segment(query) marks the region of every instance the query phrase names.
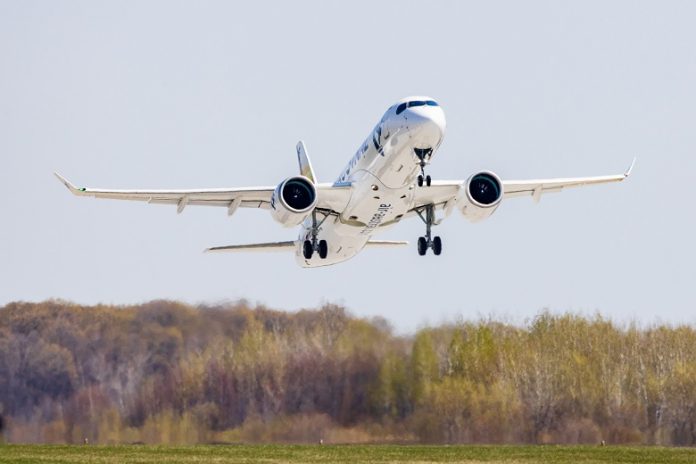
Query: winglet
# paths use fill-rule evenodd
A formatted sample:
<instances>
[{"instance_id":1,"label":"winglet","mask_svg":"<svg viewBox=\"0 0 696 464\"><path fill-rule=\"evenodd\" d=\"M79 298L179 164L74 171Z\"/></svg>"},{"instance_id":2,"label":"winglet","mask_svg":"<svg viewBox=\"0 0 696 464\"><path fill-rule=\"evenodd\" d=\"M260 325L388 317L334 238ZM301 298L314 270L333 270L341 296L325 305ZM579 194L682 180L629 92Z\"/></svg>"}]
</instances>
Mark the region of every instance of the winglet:
<instances>
[{"instance_id":1,"label":"winglet","mask_svg":"<svg viewBox=\"0 0 696 464\"><path fill-rule=\"evenodd\" d=\"M636 159L635 156L630 166L626 172L625 170L624 177L624 178L628 178L630 175L631 174L636 162Z\"/></svg>"},{"instance_id":2,"label":"winglet","mask_svg":"<svg viewBox=\"0 0 696 464\"><path fill-rule=\"evenodd\" d=\"M68 180L67 179L56 172L54 172L54 174L71 192L72 193L77 195L78 194L85 191L84 187L83 189L78 188Z\"/></svg>"}]
</instances>

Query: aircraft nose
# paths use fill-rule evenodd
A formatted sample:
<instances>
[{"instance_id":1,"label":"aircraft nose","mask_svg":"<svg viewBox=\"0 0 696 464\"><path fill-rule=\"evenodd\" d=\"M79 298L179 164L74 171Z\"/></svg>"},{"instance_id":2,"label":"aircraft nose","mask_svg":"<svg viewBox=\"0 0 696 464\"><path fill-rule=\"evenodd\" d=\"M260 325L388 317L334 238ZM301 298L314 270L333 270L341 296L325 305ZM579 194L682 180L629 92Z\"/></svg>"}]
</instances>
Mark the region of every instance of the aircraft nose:
<instances>
[{"instance_id":1,"label":"aircraft nose","mask_svg":"<svg viewBox=\"0 0 696 464\"><path fill-rule=\"evenodd\" d=\"M444 135L446 124L444 113L440 107L425 106L409 108L404 112L406 123L410 131L417 134L421 141L430 147L434 147L438 145Z\"/></svg>"}]
</instances>

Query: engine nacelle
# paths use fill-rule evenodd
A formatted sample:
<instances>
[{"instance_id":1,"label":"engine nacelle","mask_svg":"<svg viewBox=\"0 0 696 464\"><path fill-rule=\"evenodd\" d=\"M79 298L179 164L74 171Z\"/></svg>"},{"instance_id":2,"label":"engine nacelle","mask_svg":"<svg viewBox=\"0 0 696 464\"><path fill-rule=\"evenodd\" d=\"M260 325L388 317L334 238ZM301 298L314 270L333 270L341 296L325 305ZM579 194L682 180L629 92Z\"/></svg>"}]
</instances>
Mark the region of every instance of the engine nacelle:
<instances>
[{"instance_id":1,"label":"engine nacelle","mask_svg":"<svg viewBox=\"0 0 696 464\"><path fill-rule=\"evenodd\" d=\"M463 215L471 222L477 222L487 218L496 210L502 199L503 193L502 183L496 174L491 172L485 171L473 175L466 181L460 194L457 200L457 204Z\"/></svg>"},{"instance_id":2,"label":"engine nacelle","mask_svg":"<svg viewBox=\"0 0 696 464\"><path fill-rule=\"evenodd\" d=\"M287 227L297 226L303 222L309 215L316 205L317 201L317 197L316 188L310 180L302 176L288 178L279 184L274 191L271 198L271 213L274 220Z\"/></svg>"}]
</instances>

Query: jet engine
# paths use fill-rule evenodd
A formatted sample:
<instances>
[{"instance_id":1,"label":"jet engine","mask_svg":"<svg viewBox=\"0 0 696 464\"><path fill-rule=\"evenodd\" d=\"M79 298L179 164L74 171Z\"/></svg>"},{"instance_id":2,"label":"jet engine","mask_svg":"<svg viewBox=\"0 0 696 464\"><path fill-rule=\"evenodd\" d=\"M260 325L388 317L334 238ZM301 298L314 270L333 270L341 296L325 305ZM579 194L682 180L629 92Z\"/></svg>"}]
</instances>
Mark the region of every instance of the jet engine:
<instances>
[{"instance_id":1,"label":"jet engine","mask_svg":"<svg viewBox=\"0 0 696 464\"><path fill-rule=\"evenodd\" d=\"M286 227L292 227L301 224L310 214L316 205L317 201L317 197L316 188L310 180L302 176L288 178L279 184L274 191L271 198L271 212L273 219Z\"/></svg>"},{"instance_id":2,"label":"jet engine","mask_svg":"<svg viewBox=\"0 0 696 464\"><path fill-rule=\"evenodd\" d=\"M485 171L474 174L465 182L457 200L457 203L463 215L471 222L477 222L487 218L496 210L502 199L503 193L502 183L496 174L491 172Z\"/></svg>"}]
</instances>

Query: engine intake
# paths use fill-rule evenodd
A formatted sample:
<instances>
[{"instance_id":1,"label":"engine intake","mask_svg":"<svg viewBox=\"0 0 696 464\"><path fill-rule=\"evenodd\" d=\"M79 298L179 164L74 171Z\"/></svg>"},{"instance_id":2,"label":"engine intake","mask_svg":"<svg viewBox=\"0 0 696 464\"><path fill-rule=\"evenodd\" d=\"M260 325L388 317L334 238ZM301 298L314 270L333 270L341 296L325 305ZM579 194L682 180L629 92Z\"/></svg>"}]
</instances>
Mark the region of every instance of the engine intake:
<instances>
[{"instance_id":1,"label":"engine intake","mask_svg":"<svg viewBox=\"0 0 696 464\"><path fill-rule=\"evenodd\" d=\"M493 174L484 172L474 175L469 181L467 189L472 200L479 204L488 206L498 201L501 196L501 185L499 180Z\"/></svg>"},{"instance_id":2,"label":"engine intake","mask_svg":"<svg viewBox=\"0 0 696 464\"><path fill-rule=\"evenodd\" d=\"M280 183L275 189L271 198L271 210L273 218L278 222L287 227L296 226L303 222L309 215L316 205L317 199L316 188L310 180L301 176L289 178Z\"/></svg>"},{"instance_id":3,"label":"engine intake","mask_svg":"<svg viewBox=\"0 0 696 464\"><path fill-rule=\"evenodd\" d=\"M469 221L476 222L487 218L496 210L502 199L503 193L502 183L496 174L491 172L485 171L473 175L465 182L463 191L461 192L457 202L462 213Z\"/></svg>"}]
</instances>

